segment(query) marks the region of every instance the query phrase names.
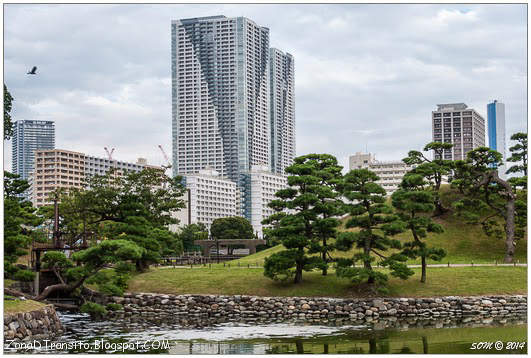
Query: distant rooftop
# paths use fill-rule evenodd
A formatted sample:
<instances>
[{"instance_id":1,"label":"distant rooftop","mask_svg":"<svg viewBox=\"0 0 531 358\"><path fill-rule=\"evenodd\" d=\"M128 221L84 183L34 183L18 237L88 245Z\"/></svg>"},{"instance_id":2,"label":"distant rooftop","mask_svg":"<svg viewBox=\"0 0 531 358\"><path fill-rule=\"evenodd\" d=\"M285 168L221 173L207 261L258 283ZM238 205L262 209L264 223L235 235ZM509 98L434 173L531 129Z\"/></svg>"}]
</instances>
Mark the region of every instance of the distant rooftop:
<instances>
[{"instance_id":1,"label":"distant rooftop","mask_svg":"<svg viewBox=\"0 0 531 358\"><path fill-rule=\"evenodd\" d=\"M220 19L226 18L226 16L222 15L217 15L215 16L199 17L183 19L179 20L182 24L190 23L207 20Z\"/></svg>"},{"instance_id":2,"label":"distant rooftop","mask_svg":"<svg viewBox=\"0 0 531 358\"><path fill-rule=\"evenodd\" d=\"M463 110L469 107L464 103L450 103L448 104L437 104L437 111L446 110Z\"/></svg>"}]
</instances>

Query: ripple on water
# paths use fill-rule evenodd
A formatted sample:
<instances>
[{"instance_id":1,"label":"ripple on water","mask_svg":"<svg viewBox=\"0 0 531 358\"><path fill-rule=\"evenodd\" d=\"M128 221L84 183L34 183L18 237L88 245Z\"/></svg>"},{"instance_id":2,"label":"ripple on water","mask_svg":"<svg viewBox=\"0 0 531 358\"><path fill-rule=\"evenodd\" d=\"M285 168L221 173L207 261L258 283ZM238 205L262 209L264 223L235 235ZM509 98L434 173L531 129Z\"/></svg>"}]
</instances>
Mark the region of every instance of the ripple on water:
<instances>
[{"instance_id":1,"label":"ripple on water","mask_svg":"<svg viewBox=\"0 0 531 358\"><path fill-rule=\"evenodd\" d=\"M337 324L330 322L326 323L294 322L272 322L264 323L224 322L202 327L183 326L177 319L173 321L155 322L144 320L133 322L121 320L101 321L92 321L87 314L58 312L66 332L55 341L64 343L80 341L85 342L94 342L102 339L107 342L168 341L173 342L173 347L169 352L176 354L181 351L185 353L203 353L214 352L222 346L225 354L243 353L254 354L264 354L270 345L280 341L284 345L296 341L316 341L320 339L327 342L333 340L354 343L353 336L366 333L375 337L380 335L380 330L375 330L369 325ZM43 351L33 350L23 353L37 353ZM401 331L401 327L394 327L395 332ZM85 352L98 352L92 349ZM448 322L447 327L454 325ZM45 351L50 354L55 351ZM10 352L14 350L5 350Z\"/></svg>"}]
</instances>

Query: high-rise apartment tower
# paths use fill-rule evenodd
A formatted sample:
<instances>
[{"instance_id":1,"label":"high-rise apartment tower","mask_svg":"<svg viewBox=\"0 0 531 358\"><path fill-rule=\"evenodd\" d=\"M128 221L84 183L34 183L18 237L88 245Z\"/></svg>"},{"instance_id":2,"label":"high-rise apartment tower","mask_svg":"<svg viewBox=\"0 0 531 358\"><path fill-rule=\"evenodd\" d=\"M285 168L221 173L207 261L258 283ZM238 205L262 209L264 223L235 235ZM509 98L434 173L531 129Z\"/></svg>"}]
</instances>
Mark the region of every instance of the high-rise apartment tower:
<instances>
[{"instance_id":1,"label":"high-rise apartment tower","mask_svg":"<svg viewBox=\"0 0 531 358\"><path fill-rule=\"evenodd\" d=\"M453 103L451 104L439 104L437 110L432 112L432 129L433 141L438 142L451 143L454 145L452 149L446 150L443 155L443 159L454 160L466 159L466 153L480 146L485 146L485 119L473 109L469 108L463 103Z\"/></svg>"},{"instance_id":2,"label":"high-rise apartment tower","mask_svg":"<svg viewBox=\"0 0 531 358\"><path fill-rule=\"evenodd\" d=\"M55 126L53 121L33 120L17 120L14 124L14 130L12 138L12 172L21 176L21 179L28 180L34 166L35 151L43 149L54 149L55 145Z\"/></svg>"},{"instance_id":3,"label":"high-rise apartment tower","mask_svg":"<svg viewBox=\"0 0 531 358\"><path fill-rule=\"evenodd\" d=\"M505 123L505 105L495 100L487 105L488 130L489 148L495 150L501 154L502 154L502 160L504 164L499 168L498 173L501 178L505 178L506 166L505 164L506 160L506 146Z\"/></svg>"},{"instance_id":4,"label":"high-rise apartment tower","mask_svg":"<svg viewBox=\"0 0 531 358\"><path fill-rule=\"evenodd\" d=\"M270 67L271 125L271 171L280 174L284 174L285 168L291 165L295 156L295 103L294 80L294 59L292 55L281 51L275 48L271 48L270 53Z\"/></svg>"},{"instance_id":5,"label":"high-rise apartment tower","mask_svg":"<svg viewBox=\"0 0 531 358\"><path fill-rule=\"evenodd\" d=\"M171 24L172 113L173 159L174 174L191 174L208 167L215 169L221 175L238 182L240 173L249 171L252 164L271 163L271 134L269 100L269 29L261 26L244 17L227 18L223 15L197 18L174 20Z\"/></svg>"}]
</instances>

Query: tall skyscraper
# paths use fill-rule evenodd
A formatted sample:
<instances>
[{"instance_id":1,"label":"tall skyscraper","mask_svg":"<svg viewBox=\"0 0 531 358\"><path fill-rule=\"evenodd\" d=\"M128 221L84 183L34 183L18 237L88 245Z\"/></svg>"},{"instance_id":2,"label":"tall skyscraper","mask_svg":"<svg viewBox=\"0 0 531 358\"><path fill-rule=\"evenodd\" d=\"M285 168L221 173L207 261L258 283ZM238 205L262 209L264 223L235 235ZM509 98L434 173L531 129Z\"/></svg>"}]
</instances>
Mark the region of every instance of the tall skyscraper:
<instances>
[{"instance_id":1,"label":"tall skyscraper","mask_svg":"<svg viewBox=\"0 0 531 358\"><path fill-rule=\"evenodd\" d=\"M294 80L294 60L292 55L288 53L284 53L276 48L271 48L270 53L270 67L271 125L271 171L280 174L284 174L285 168L291 165L295 156L295 103Z\"/></svg>"},{"instance_id":2,"label":"tall skyscraper","mask_svg":"<svg viewBox=\"0 0 531 358\"><path fill-rule=\"evenodd\" d=\"M253 164L269 164L271 160L271 134L269 100L269 29L261 26L244 17L228 18L224 16L205 17L176 20L172 21L171 28L172 108L173 162L174 173L183 174L196 173L208 166L225 176L238 183L240 173L248 172Z\"/></svg>"},{"instance_id":3,"label":"tall skyscraper","mask_svg":"<svg viewBox=\"0 0 531 358\"><path fill-rule=\"evenodd\" d=\"M451 104L439 104L437 110L432 112L432 127L433 141L438 142L450 143L454 144L453 148L445 151L443 155L444 159L453 160L459 160L466 159L466 154L470 151L481 146L485 146L485 119L473 109L469 108L463 103L453 103Z\"/></svg>"},{"instance_id":4,"label":"tall skyscraper","mask_svg":"<svg viewBox=\"0 0 531 358\"><path fill-rule=\"evenodd\" d=\"M12 172L21 176L22 179L29 180L29 174L33 171L35 153L36 150L47 149L54 149L55 145L55 127L53 121L31 120L19 120L14 123L14 131L12 139Z\"/></svg>"},{"instance_id":5,"label":"tall skyscraper","mask_svg":"<svg viewBox=\"0 0 531 358\"><path fill-rule=\"evenodd\" d=\"M495 100L487 105L488 129L489 148L498 151L502 156L503 165L499 168L498 173L501 178L505 178L506 167L505 163L506 159L506 146L505 123L505 105Z\"/></svg>"}]
</instances>

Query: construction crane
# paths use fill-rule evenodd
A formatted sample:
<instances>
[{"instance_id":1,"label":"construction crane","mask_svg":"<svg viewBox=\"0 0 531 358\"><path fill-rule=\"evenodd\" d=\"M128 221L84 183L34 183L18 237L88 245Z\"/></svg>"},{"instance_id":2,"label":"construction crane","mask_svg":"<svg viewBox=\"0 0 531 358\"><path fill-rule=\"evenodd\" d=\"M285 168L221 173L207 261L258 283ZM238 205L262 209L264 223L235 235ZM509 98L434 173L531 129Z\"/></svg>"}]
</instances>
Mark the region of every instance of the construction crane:
<instances>
[{"instance_id":1,"label":"construction crane","mask_svg":"<svg viewBox=\"0 0 531 358\"><path fill-rule=\"evenodd\" d=\"M166 162L166 165L161 166L165 169L170 169L172 166L169 160L169 158L165 152L162 146L160 145L158 145L158 146L162 153Z\"/></svg>"},{"instance_id":2,"label":"construction crane","mask_svg":"<svg viewBox=\"0 0 531 358\"><path fill-rule=\"evenodd\" d=\"M116 148L112 148L110 152L109 151L107 147L104 147L104 151L105 150L108 157L111 162L113 160L112 155L115 149Z\"/></svg>"},{"instance_id":3,"label":"construction crane","mask_svg":"<svg viewBox=\"0 0 531 358\"><path fill-rule=\"evenodd\" d=\"M110 152L107 147L104 147L104 149L107 155L111 165L112 165L113 171L113 175L116 176L117 162L114 160L113 159L112 155L113 155L115 148L112 148Z\"/></svg>"}]
</instances>

